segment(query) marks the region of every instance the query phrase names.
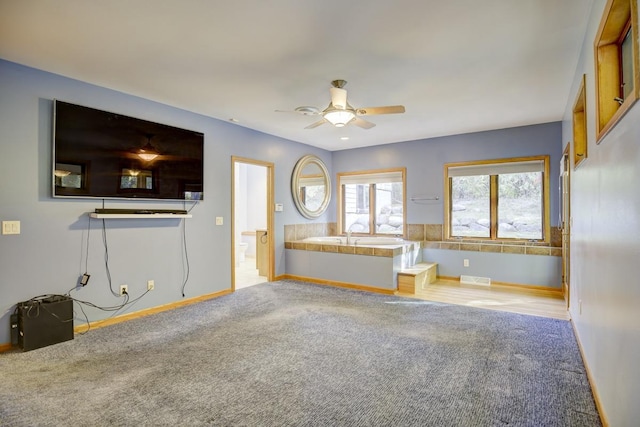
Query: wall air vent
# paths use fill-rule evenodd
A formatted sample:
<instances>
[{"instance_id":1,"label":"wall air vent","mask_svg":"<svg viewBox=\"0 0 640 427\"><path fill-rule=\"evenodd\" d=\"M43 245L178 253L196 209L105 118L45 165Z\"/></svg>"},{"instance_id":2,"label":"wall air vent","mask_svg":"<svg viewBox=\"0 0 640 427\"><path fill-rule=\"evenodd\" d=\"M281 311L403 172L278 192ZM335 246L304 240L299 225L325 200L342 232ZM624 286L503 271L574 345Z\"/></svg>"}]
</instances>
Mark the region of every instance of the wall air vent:
<instances>
[{"instance_id":1,"label":"wall air vent","mask_svg":"<svg viewBox=\"0 0 640 427\"><path fill-rule=\"evenodd\" d=\"M479 285L488 286L492 283L490 278L474 276L465 275L461 275L460 278L460 283L462 284L466 284Z\"/></svg>"}]
</instances>

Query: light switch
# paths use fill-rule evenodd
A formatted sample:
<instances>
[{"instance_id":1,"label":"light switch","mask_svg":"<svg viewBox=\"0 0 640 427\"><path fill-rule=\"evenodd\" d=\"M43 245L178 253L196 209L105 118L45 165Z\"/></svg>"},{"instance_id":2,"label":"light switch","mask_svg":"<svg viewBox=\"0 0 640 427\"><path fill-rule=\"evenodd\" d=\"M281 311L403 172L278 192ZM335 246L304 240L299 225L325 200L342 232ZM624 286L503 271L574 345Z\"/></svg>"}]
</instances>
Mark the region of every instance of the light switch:
<instances>
[{"instance_id":1,"label":"light switch","mask_svg":"<svg viewBox=\"0 0 640 427\"><path fill-rule=\"evenodd\" d=\"M223 217L216 217L216 225L223 225Z\"/></svg>"},{"instance_id":2,"label":"light switch","mask_svg":"<svg viewBox=\"0 0 640 427\"><path fill-rule=\"evenodd\" d=\"M6 235L11 234L20 234L20 221L2 221L2 234Z\"/></svg>"},{"instance_id":3,"label":"light switch","mask_svg":"<svg viewBox=\"0 0 640 427\"><path fill-rule=\"evenodd\" d=\"M278 212L282 212L283 210L283 204L281 203L276 203L275 206L275 211Z\"/></svg>"}]
</instances>

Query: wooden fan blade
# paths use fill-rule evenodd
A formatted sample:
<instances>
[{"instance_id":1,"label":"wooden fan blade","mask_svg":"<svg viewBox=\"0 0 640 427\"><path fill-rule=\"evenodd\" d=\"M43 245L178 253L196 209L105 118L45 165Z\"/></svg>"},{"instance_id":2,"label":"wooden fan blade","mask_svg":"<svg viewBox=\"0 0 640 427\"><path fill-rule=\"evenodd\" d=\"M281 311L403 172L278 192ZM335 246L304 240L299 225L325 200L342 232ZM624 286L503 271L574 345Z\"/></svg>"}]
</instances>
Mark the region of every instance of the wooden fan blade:
<instances>
[{"instance_id":1,"label":"wooden fan blade","mask_svg":"<svg viewBox=\"0 0 640 427\"><path fill-rule=\"evenodd\" d=\"M375 126L377 126L373 123L356 116L350 123L356 126L360 127L364 129L369 129Z\"/></svg>"},{"instance_id":2,"label":"wooden fan blade","mask_svg":"<svg viewBox=\"0 0 640 427\"><path fill-rule=\"evenodd\" d=\"M320 120L316 122L315 122L310 125L304 128L307 129L312 129L321 125L328 121L324 118Z\"/></svg>"},{"instance_id":3,"label":"wooden fan blade","mask_svg":"<svg viewBox=\"0 0 640 427\"><path fill-rule=\"evenodd\" d=\"M396 105L394 106L371 107L359 108L357 110L357 114L362 115L369 115L392 114L405 113L405 107L401 105Z\"/></svg>"}]
</instances>

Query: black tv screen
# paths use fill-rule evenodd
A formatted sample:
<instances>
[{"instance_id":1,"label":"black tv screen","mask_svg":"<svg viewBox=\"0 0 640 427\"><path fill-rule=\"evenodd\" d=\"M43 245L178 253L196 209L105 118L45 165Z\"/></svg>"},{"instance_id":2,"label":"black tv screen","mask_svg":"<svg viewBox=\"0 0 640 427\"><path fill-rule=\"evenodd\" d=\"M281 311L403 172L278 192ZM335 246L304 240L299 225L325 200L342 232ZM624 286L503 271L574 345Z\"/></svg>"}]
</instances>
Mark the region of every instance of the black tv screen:
<instances>
[{"instance_id":1,"label":"black tv screen","mask_svg":"<svg viewBox=\"0 0 640 427\"><path fill-rule=\"evenodd\" d=\"M60 101L54 100L53 162L53 197L83 197L131 199L203 200L203 161L204 133L183 129Z\"/></svg>"}]
</instances>

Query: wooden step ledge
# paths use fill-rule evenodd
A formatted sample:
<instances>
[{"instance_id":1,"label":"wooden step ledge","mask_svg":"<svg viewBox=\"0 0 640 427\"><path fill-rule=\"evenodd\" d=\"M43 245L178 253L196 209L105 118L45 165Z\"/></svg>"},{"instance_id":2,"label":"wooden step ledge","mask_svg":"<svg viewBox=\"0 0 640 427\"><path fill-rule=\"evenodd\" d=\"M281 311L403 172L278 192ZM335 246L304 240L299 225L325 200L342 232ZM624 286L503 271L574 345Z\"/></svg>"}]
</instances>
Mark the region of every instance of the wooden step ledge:
<instances>
[{"instance_id":1,"label":"wooden step ledge","mask_svg":"<svg viewBox=\"0 0 640 427\"><path fill-rule=\"evenodd\" d=\"M398 272L398 291L401 292L415 294L415 289L424 289L427 285L436 281L437 273L437 263L418 263L411 267L403 269Z\"/></svg>"},{"instance_id":2,"label":"wooden step ledge","mask_svg":"<svg viewBox=\"0 0 640 427\"><path fill-rule=\"evenodd\" d=\"M421 263L416 263L414 266L400 270L398 273L398 275L414 276L433 268L437 267L437 263L427 263L423 262Z\"/></svg>"}]
</instances>

